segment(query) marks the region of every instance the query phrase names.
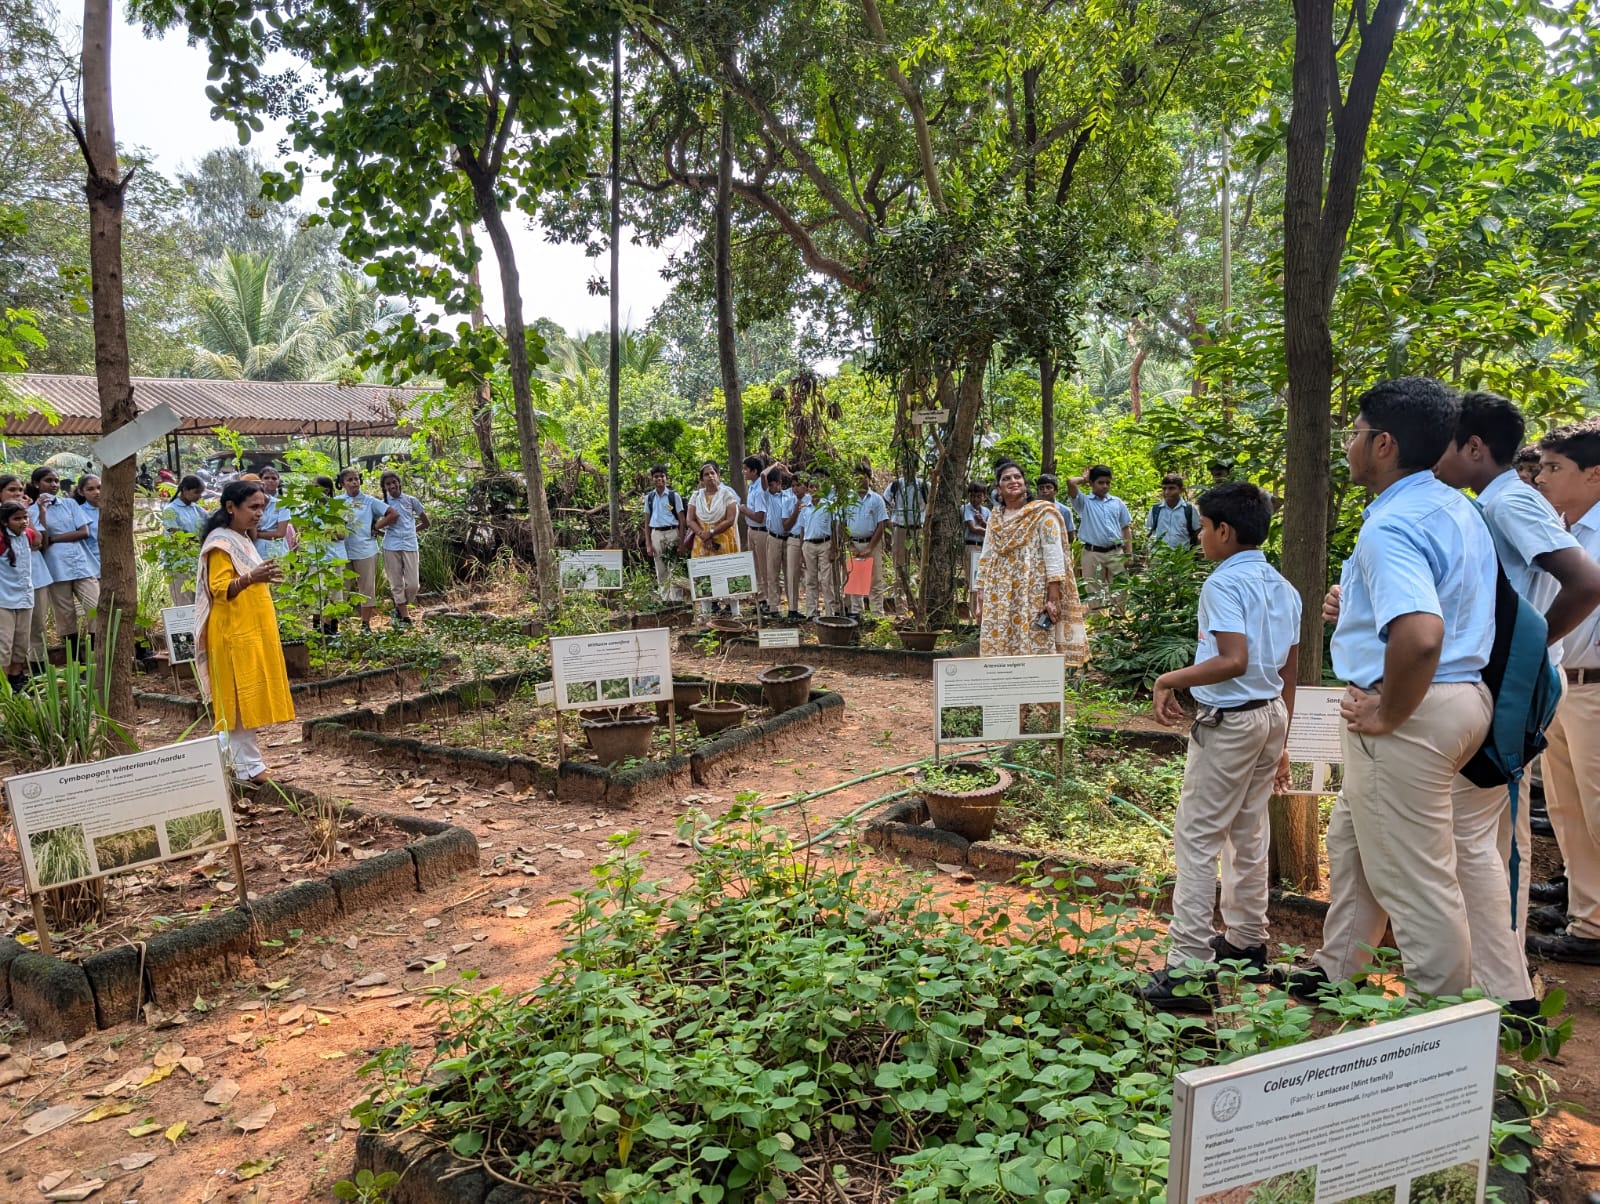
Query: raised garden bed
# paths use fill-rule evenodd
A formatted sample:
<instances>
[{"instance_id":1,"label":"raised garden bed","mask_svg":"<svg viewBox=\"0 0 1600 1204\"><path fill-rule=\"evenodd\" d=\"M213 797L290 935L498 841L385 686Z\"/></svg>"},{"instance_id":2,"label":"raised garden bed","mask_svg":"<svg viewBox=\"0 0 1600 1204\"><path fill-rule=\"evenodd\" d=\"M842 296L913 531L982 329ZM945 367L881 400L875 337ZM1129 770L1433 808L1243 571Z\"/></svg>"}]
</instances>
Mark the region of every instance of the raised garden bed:
<instances>
[{"instance_id":1,"label":"raised garden bed","mask_svg":"<svg viewBox=\"0 0 1600 1204\"><path fill-rule=\"evenodd\" d=\"M763 710L762 687L756 682L720 683L717 698L745 703L756 711L743 725L706 739L698 739L692 723L678 721L678 753L673 756L665 723L652 734L650 759L602 766L588 749L575 714L563 721L567 729L566 758L555 755L554 708L532 701L536 680L528 674L512 673L467 682L388 704L381 711L363 708L308 721L303 728L306 745L361 748L396 757L407 763L551 790L562 800L625 807L642 795L721 782L734 766L776 749L798 729L837 721L844 703L837 693L811 690L807 702L774 717Z\"/></svg>"},{"instance_id":2,"label":"raised garden bed","mask_svg":"<svg viewBox=\"0 0 1600 1204\"><path fill-rule=\"evenodd\" d=\"M398 688L415 688L424 680L421 671L404 665L373 668L337 676L290 683L291 696L313 703L344 699L353 695L359 698L374 693L385 693ZM207 708L199 696L191 673L182 682L193 692L167 693L135 689L134 698L138 706L190 719L200 718ZM458 658L451 656L441 661L440 668L454 666ZM161 681L170 685L171 676L162 676Z\"/></svg>"},{"instance_id":3,"label":"raised garden bed","mask_svg":"<svg viewBox=\"0 0 1600 1204\"><path fill-rule=\"evenodd\" d=\"M317 796L285 784L254 791L255 799L240 806L238 823L246 842L247 885L282 880L287 869L312 868L313 873L274 890L255 892L247 906L209 907L185 923L170 922L152 933L150 923L93 952L91 942L58 957L30 951L12 938L0 939L0 1005L7 1001L37 1038L73 1040L91 1031L137 1020L146 1002L163 1012L184 1011L242 971L243 963L346 916L378 906L392 906L417 893L438 889L460 874L477 872L480 857L475 837L462 827L408 815L375 815L344 809L341 832L352 837L349 853L319 866L282 866L272 848L288 851L288 845L250 839L252 829L279 821L292 805L314 813L320 805ZM192 864L179 862L139 876L151 881L135 884L152 893L163 890L158 878L195 877L196 884L180 884L177 896L162 900L164 909L179 912L194 892L207 901L221 901L220 883ZM231 857L220 860L231 876Z\"/></svg>"},{"instance_id":4,"label":"raised garden bed","mask_svg":"<svg viewBox=\"0 0 1600 1204\"><path fill-rule=\"evenodd\" d=\"M721 646L731 657L766 664L790 663L798 660L822 668L834 668L857 673L899 673L911 677L932 679L934 665L937 661L954 657L975 656L978 650L975 642L929 652L914 651L904 648L885 648L857 645L829 646L803 640L798 649L791 647L760 648L754 631L747 635L724 637ZM678 636L679 646L687 651L695 649L703 634L702 630L684 631Z\"/></svg>"}]
</instances>

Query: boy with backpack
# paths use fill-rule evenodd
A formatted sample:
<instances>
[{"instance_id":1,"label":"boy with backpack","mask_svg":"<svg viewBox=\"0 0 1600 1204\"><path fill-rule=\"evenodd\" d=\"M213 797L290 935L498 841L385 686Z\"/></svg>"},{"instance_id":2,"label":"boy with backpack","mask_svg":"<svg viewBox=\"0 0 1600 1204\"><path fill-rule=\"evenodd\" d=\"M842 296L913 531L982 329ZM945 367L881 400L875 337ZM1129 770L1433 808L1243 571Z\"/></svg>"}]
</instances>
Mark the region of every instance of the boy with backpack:
<instances>
[{"instance_id":1,"label":"boy with backpack","mask_svg":"<svg viewBox=\"0 0 1600 1204\"><path fill-rule=\"evenodd\" d=\"M1436 477L1452 487L1472 489L1489 530L1506 584L1544 620L1548 663L1561 666L1564 636L1600 605L1600 567L1579 545L1548 500L1522 478L1515 463L1525 431L1525 419L1509 399L1484 391L1463 394L1453 441L1434 468ZM1498 891L1508 865L1512 867L1512 917L1490 933L1472 931L1473 982L1493 996L1511 1001L1514 1010L1525 1011L1531 1004L1532 988L1522 950L1528 917L1531 845L1527 786L1469 763L1454 785L1459 873L1467 893ZM1498 712L1509 684L1502 680L1496 699ZM1559 695L1559 679L1550 683L1552 699ZM1496 855L1490 857L1489 836L1493 837Z\"/></svg>"},{"instance_id":2,"label":"boy with backpack","mask_svg":"<svg viewBox=\"0 0 1600 1204\"><path fill-rule=\"evenodd\" d=\"M1152 544L1159 542L1173 548L1198 547L1201 521L1194 506L1183 497L1185 485L1183 478L1178 473L1168 473L1161 480L1162 501L1152 507L1147 517L1146 530Z\"/></svg>"},{"instance_id":3,"label":"boy with backpack","mask_svg":"<svg viewBox=\"0 0 1600 1204\"><path fill-rule=\"evenodd\" d=\"M1465 889L1458 873L1460 838L1484 839L1457 825L1452 791L1457 774L1483 745L1493 717L1490 692L1482 680L1495 638L1496 562L1489 529L1470 501L1431 473L1451 442L1460 410L1452 391L1429 377L1405 377L1378 383L1359 397L1356 418L1342 440L1352 482L1373 493L1357 541L1324 613L1338 611L1331 648L1334 671L1348 685L1341 705L1344 781L1327 830L1331 901L1314 967L1289 974L1286 986L1294 997L1314 1002L1333 980L1359 977L1391 923L1411 989L1430 995L1458 995L1472 983L1472 934L1508 922L1508 888L1491 898Z\"/></svg>"},{"instance_id":4,"label":"boy with backpack","mask_svg":"<svg viewBox=\"0 0 1600 1204\"><path fill-rule=\"evenodd\" d=\"M1260 489L1246 482L1224 482L1199 498L1201 553L1218 564L1203 585L1198 606L1199 640L1193 665L1158 677L1153 694L1156 716L1173 726L1185 715L1173 695L1188 688L1200 706L1190 731L1182 792L1174 826L1177 871L1167 964L1139 989L1143 1000L1164 1010L1209 1011L1216 997L1214 962L1243 960L1261 974L1266 970L1269 829L1268 800L1276 786L1286 786L1289 770L1285 742L1293 709L1301 607L1299 595L1259 552L1270 527L1272 503ZM1226 931L1214 933L1212 921L1220 857L1222 870L1221 909Z\"/></svg>"},{"instance_id":5,"label":"boy with backpack","mask_svg":"<svg viewBox=\"0 0 1600 1204\"><path fill-rule=\"evenodd\" d=\"M659 464L651 468L652 489L644 495L644 538L652 556L661 599L667 600L671 590L672 565L669 557L676 554L684 528L686 509L683 499L667 483L667 466Z\"/></svg>"}]
</instances>

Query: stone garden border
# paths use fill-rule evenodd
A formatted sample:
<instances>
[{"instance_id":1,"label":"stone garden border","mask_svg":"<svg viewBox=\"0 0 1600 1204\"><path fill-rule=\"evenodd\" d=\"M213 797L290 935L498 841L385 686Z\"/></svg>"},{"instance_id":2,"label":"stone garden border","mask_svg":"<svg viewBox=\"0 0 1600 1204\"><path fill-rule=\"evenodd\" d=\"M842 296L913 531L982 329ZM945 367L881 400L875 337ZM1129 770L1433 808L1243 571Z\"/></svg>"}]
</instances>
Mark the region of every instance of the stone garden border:
<instances>
[{"instance_id":1,"label":"stone garden border","mask_svg":"<svg viewBox=\"0 0 1600 1204\"><path fill-rule=\"evenodd\" d=\"M901 648L883 648L854 645L834 646L815 644L802 644L797 647L761 648L754 634L723 639L722 647L738 659L770 664L803 662L814 666L864 673L900 673L910 677L932 679L935 661L976 655L976 643L965 644L955 648L924 652ZM697 628L679 633L678 645L686 650L694 650L707 629Z\"/></svg>"},{"instance_id":2,"label":"stone garden border","mask_svg":"<svg viewBox=\"0 0 1600 1204\"><path fill-rule=\"evenodd\" d=\"M341 698L353 694L358 697L392 688L420 685L422 674L410 666L401 665L375 668L325 679L291 683L290 689L291 697L320 703L330 697ZM208 709L199 697L134 690L136 706L163 711L190 720L201 719ZM439 670L449 669L459 664L459 658L451 656L441 659Z\"/></svg>"},{"instance_id":3,"label":"stone garden border","mask_svg":"<svg viewBox=\"0 0 1600 1204\"><path fill-rule=\"evenodd\" d=\"M475 705L484 690L498 703L538 680L525 673L511 673L456 683L450 687L389 703L379 712L368 707L307 721L302 727L305 746L356 749L398 755L413 764L552 790L559 800L626 808L644 794L717 784L727 778L729 770L757 753L777 751L779 736L786 740L800 729L837 722L845 702L837 693L812 690L808 702L764 722L731 729L687 753L617 770L567 759L554 766L534 758L482 749L454 747L390 733L412 723L459 714ZM762 688L755 683L722 682L718 688L719 697L759 704ZM582 740L574 722L572 739Z\"/></svg>"},{"instance_id":4,"label":"stone garden border","mask_svg":"<svg viewBox=\"0 0 1600 1204\"><path fill-rule=\"evenodd\" d=\"M384 813L382 818L418 838L405 846L337 869L322 878L305 879L251 901L247 906L215 911L180 928L159 932L144 940L96 952L80 962L33 952L11 938L0 938L0 1005L13 1007L33 1035L43 1040L74 1040L90 1032L137 1020L146 1001L165 1011L186 1011L196 996L212 992L214 983L238 976L242 960L289 938L292 929L307 933L324 929L340 918L444 886L460 874L477 872L480 852L473 833L459 826L415 816ZM314 803L316 795L286 784L274 787L297 802ZM361 811L346 809L346 815L361 816Z\"/></svg>"}]
</instances>

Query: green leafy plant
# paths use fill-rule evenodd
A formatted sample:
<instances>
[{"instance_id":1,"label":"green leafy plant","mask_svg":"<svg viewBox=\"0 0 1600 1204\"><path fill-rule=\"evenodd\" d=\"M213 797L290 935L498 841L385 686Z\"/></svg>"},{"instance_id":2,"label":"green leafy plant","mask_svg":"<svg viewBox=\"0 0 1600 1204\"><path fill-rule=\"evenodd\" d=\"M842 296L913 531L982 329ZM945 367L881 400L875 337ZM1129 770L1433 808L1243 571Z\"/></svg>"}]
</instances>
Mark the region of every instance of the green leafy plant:
<instances>
[{"instance_id":1,"label":"green leafy plant","mask_svg":"<svg viewBox=\"0 0 1600 1204\"><path fill-rule=\"evenodd\" d=\"M9 759L28 770L94 761L136 747L130 735L110 714L110 683L93 656L82 665L69 647L66 666L44 665L30 688L19 692L0 682L0 745ZM120 614L111 615L103 638L114 646L120 629Z\"/></svg>"},{"instance_id":2,"label":"green leafy plant","mask_svg":"<svg viewBox=\"0 0 1600 1204\"><path fill-rule=\"evenodd\" d=\"M1122 597L1122 605L1095 612L1091 630L1092 666L1105 675L1113 687L1126 690L1149 690L1159 675L1192 662L1196 644L1196 613L1200 588L1210 568L1187 548L1151 547L1148 564L1142 571L1128 572L1117 579L1116 587Z\"/></svg>"},{"instance_id":3,"label":"green leafy plant","mask_svg":"<svg viewBox=\"0 0 1600 1204\"><path fill-rule=\"evenodd\" d=\"M961 793L984 789L995 785L1000 780L993 769L974 770L943 765L930 766L919 775L919 784L926 788L945 793Z\"/></svg>"},{"instance_id":4,"label":"green leafy plant","mask_svg":"<svg viewBox=\"0 0 1600 1204\"><path fill-rule=\"evenodd\" d=\"M389 1191L399 1183L400 1174L391 1170L376 1175L369 1169L363 1168L357 1172L354 1180L340 1180L333 1185L333 1194L337 1199L355 1204L386 1204Z\"/></svg>"}]
</instances>

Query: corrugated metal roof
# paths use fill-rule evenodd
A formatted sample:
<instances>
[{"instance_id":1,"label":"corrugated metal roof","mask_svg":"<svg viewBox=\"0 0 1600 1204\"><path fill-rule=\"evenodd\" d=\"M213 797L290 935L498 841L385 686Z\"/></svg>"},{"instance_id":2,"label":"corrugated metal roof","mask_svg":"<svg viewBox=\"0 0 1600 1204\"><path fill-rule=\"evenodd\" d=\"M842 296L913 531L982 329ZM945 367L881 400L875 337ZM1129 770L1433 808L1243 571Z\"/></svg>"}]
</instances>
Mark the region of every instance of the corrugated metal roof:
<instances>
[{"instance_id":1,"label":"corrugated metal roof","mask_svg":"<svg viewBox=\"0 0 1600 1204\"><path fill-rule=\"evenodd\" d=\"M347 428L350 435L385 436L399 433L398 418L416 414L420 398L433 390L366 385L349 386L326 382L263 382L134 377L132 382L136 407L141 414L163 401L184 420L180 434L200 434L220 425L248 435L330 435ZM42 398L61 418L55 425L38 411L5 422L0 433L6 436L49 435L100 435L101 409L95 377L23 373L5 380L23 399Z\"/></svg>"}]
</instances>

